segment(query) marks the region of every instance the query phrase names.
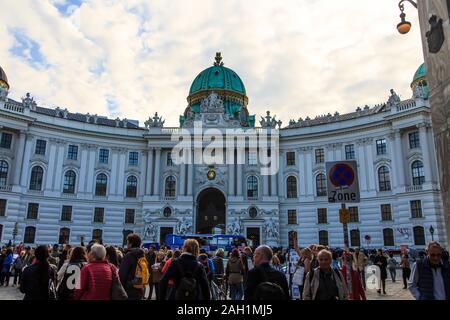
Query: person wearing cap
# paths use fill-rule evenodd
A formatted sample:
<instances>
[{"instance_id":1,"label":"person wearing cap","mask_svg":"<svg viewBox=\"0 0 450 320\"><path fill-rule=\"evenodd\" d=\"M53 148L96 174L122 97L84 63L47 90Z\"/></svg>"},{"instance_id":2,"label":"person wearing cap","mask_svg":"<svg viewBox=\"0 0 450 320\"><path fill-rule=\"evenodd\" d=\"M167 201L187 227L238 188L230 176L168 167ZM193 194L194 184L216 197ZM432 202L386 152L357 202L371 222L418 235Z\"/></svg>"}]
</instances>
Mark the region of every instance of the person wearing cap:
<instances>
[{"instance_id":1,"label":"person wearing cap","mask_svg":"<svg viewBox=\"0 0 450 320\"><path fill-rule=\"evenodd\" d=\"M427 245L427 255L423 261L417 261L412 267L409 285L409 289L416 300L450 300L450 266L449 262L442 259L443 248L438 242L432 241Z\"/></svg>"}]
</instances>

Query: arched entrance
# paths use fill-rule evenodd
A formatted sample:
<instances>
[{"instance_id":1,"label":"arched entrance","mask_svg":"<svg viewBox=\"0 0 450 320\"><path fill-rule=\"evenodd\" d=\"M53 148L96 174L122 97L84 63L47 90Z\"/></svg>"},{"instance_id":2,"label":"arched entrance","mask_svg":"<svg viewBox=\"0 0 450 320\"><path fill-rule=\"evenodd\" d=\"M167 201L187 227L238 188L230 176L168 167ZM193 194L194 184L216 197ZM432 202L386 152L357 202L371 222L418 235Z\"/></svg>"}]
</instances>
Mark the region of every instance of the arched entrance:
<instances>
[{"instance_id":1,"label":"arched entrance","mask_svg":"<svg viewBox=\"0 0 450 320\"><path fill-rule=\"evenodd\" d=\"M225 231L226 223L226 201L225 197L223 193L217 189L213 188L209 188L204 190L198 195L197 202L197 208L196 231L197 234L213 234L214 228L218 228L222 229L222 233L226 232Z\"/></svg>"}]
</instances>

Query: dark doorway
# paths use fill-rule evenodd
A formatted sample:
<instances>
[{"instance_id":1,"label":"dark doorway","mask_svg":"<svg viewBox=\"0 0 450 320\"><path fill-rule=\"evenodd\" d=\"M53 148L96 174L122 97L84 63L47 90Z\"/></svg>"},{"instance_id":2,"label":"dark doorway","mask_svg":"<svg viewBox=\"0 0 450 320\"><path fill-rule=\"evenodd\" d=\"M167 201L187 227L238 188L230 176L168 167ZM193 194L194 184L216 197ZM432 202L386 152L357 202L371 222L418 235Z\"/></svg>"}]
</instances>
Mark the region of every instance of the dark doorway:
<instances>
[{"instance_id":1,"label":"dark doorway","mask_svg":"<svg viewBox=\"0 0 450 320\"><path fill-rule=\"evenodd\" d=\"M173 234L173 227L161 227L160 230L160 242L158 242L162 245L165 245L165 241L166 235L171 234Z\"/></svg>"},{"instance_id":2,"label":"dark doorway","mask_svg":"<svg viewBox=\"0 0 450 320\"><path fill-rule=\"evenodd\" d=\"M196 230L197 234L212 234L215 227L222 229L222 233L224 232L226 223L226 210L225 205L226 199L222 192L218 190L213 188L209 188L202 191L199 195L197 201L197 213Z\"/></svg>"},{"instance_id":3,"label":"dark doorway","mask_svg":"<svg viewBox=\"0 0 450 320\"><path fill-rule=\"evenodd\" d=\"M247 228L247 239L251 240L253 248L254 247L256 247L260 245L260 228Z\"/></svg>"}]
</instances>

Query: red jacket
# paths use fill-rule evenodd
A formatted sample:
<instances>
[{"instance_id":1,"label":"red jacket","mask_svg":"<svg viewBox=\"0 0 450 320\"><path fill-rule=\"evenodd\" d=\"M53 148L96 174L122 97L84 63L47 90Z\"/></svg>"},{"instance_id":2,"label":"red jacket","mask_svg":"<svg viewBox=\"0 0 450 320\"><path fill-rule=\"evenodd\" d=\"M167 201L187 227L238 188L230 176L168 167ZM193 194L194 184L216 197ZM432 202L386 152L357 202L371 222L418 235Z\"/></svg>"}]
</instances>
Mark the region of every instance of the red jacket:
<instances>
[{"instance_id":1,"label":"red jacket","mask_svg":"<svg viewBox=\"0 0 450 320\"><path fill-rule=\"evenodd\" d=\"M351 269L352 275L352 288L349 288L349 300L366 300L366 297L364 289L362 285L361 279L359 274L358 271ZM347 279L346 267L344 264L341 269L342 274L345 282L348 286Z\"/></svg>"},{"instance_id":2,"label":"red jacket","mask_svg":"<svg viewBox=\"0 0 450 320\"><path fill-rule=\"evenodd\" d=\"M75 290L75 300L111 300L112 272L112 268L118 277L117 269L106 261L93 261L81 269L80 280L80 288Z\"/></svg>"}]
</instances>

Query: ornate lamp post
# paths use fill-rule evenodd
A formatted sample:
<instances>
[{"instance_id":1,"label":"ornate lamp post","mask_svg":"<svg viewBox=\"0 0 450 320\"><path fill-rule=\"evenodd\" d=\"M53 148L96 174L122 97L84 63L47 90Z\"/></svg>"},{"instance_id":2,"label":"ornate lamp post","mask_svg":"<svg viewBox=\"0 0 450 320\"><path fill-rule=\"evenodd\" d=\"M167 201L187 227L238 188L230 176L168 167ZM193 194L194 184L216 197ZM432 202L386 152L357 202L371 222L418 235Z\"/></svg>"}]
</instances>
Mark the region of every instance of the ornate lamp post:
<instances>
[{"instance_id":1,"label":"ornate lamp post","mask_svg":"<svg viewBox=\"0 0 450 320\"><path fill-rule=\"evenodd\" d=\"M417 3L412 0L401 0L399 3L399 8L401 12L400 16L401 20L401 21L397 26L397 30L398 30L400 34L406 34L410 31L411 27L411 23L405 20L406 16L406 15L404 12L404 6L403 2L407 1L407 2L411 3L417 10Z\"/></svg>"},{"instance_id":2,"label":"ornate lamp post","mask_svg":"<svg viewBox=\"0 0 450 320\"><path fill-rule=\"evenodd\" d=\"M432 241L434 241L434 231L435 231L432 225L430 225L429 231L431 235Z\"/></svg>"}]
</instances>

